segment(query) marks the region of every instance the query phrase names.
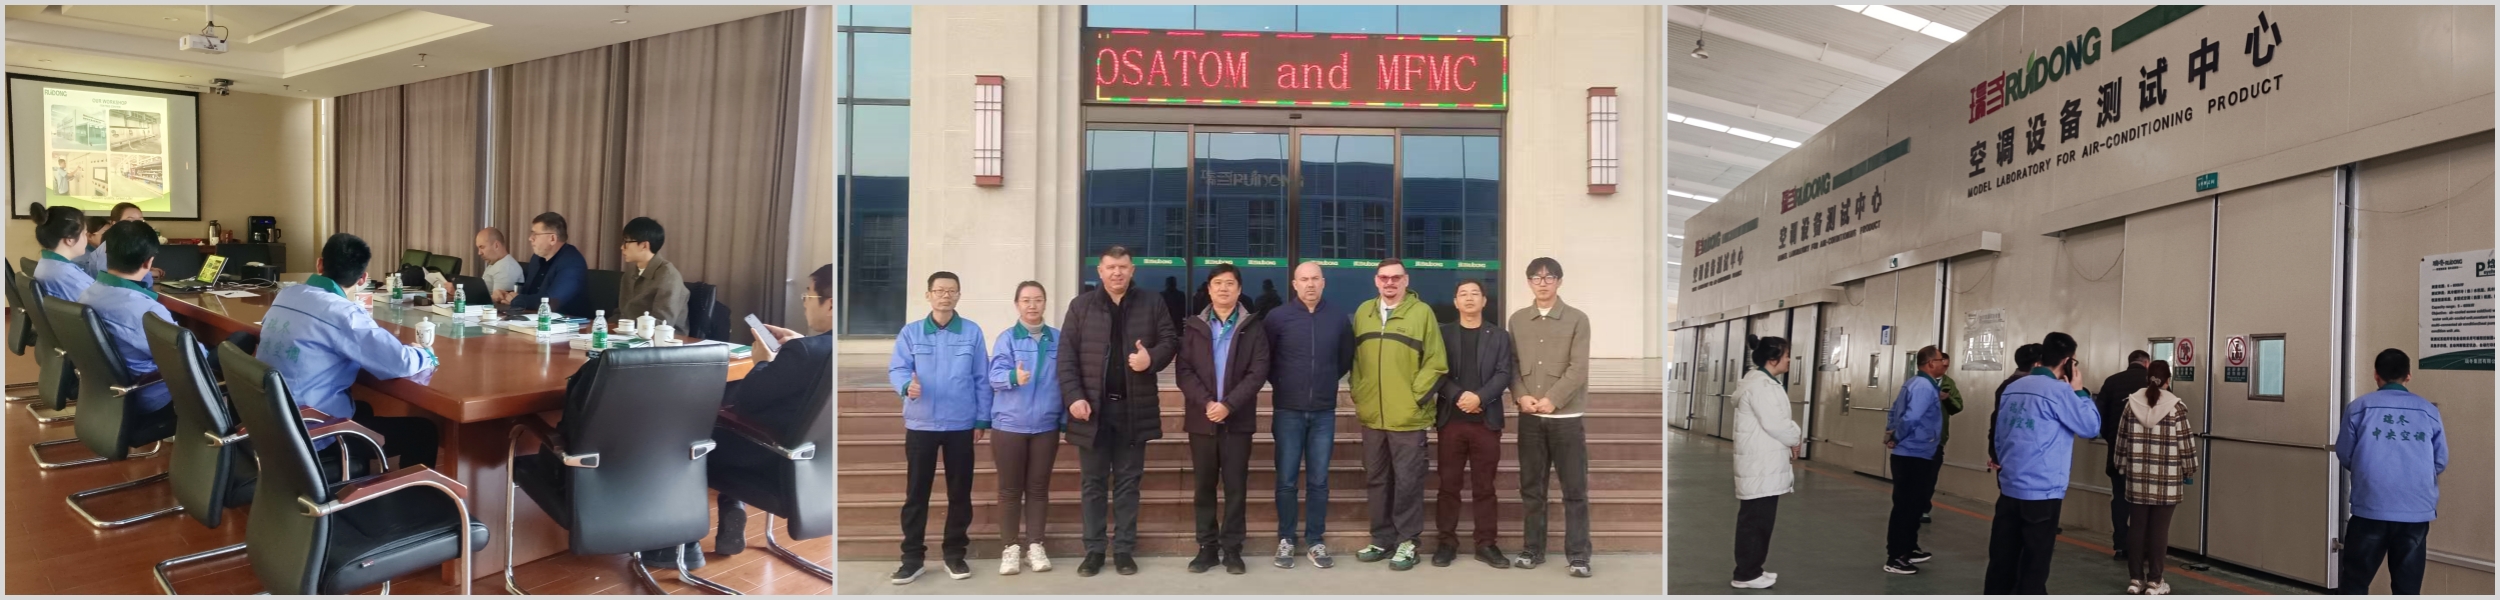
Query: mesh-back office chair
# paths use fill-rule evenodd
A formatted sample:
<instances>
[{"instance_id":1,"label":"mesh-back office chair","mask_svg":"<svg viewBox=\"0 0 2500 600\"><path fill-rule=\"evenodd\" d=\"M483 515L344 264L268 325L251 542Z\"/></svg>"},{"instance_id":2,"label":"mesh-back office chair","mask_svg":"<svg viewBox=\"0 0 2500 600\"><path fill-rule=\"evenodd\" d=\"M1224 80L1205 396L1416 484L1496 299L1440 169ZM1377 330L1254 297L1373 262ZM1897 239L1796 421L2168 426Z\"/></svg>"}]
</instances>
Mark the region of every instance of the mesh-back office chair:
<instances>
[{"instance_id":1,"label":"mesh-back office chair","mask_svg":"<svg viewBox=\"0 0 2500 600\"><path fill-rule=\"evenodd\" d=\"M235 412L252 436L250 447L260 467L247 525L247 550L255 575L272 594L348 594L378 585L385 594L391 578L433 569L445 561L458 560L462 595L470 593L472 554L489 542L487 526L469 518L466 485L424 466L410 466L389 473L339 482L327 481L317 464L309 433L281 375L230 342L217 347ZM419 488L433 488L443 495L398 493Z\"/></svg>"},{"instance_id":2,"label":"mesh-back office chair","mask_svg":"<svg viewBox=\"0 0 2500 600\"><path fill-rule=\"evenodd\" d=\"M463 260L457 256L436 254L429 257L423 266L448 278L462 274L460 270Z\"/></svg>"},{"instance_id":3,"label":"mesh-back office chair","mask_svg":"<svg viewBox=\"0 0 2500 600\"><path fill-rule=\"evenodd\" d=\"M709 485L726 497L734 498L766 511L765 548L771 553L817 577L831 581L830 570L779 545L772 530L776 516L789 518L789 533L794 540L814 539L832 534L833 459L829 456L819 456L819 452L832 447L831 373L829 369L815 387L800 398L810 404L807 420L796 423L764 423L747 420L728 410L719 411L713 437L722 443L721 455L769 456L766 469L740 469L730 460L711 460L708 475Z\"/></svg>"},{"instance_id":4,"label":"mesh-back office chair","mask_svg":"<svg viewBox=\"0 0 2500 600\"><path fill-rule=\"evenodd\" d=\"M51 330L51 319L43 308L47 300L55 300L44 295L33 287L30 277L11 277L8 290L14 296L15 304L25 309L26 320L33 331L33 348L39 368L37 386L38 401L28 405L28 411L38 423L47 424L75 420L76 413L72 408L77 396L78 381L75 372L61 354ZM45 470L95 462L100 460L46 463L40 455L42 447L70 443L73 438L35 444L37 465Z\"/></svg>"},{"instance_id":5,"label":"mesh-back office chair","mask_svg":"<svg viewBox=\"0 0 2500 600\"><path fill-rule=\"evenodd\" d=\"M587 272L586 293L590 295L593 311L605 311L613 317L631 319L640 315L623 315L619 313L622 271L592 269Z\"/></svg>"},{"instance_id":6,"label":"mesh-back office chair","mask_svg":"<svg viewBox=\"0 0 2500 600\"><path fill-rule=\"evenodd\" d=\"M710 529L705 457L717 444L710 438L712 421L724 391L729 359L726 345L612 349L574 375L590 379L569 385L562 424L552 427L530 415L516 420L507 450L507 501L504 519L506 539L511 539L514 505L525 492L551 519L568 530L570 552L583 555L634 554L629 562L635 575L654 592L661 589L640 560L640 552L698 542ZM720 593L738 592L688 573L681 551L677 570L680 581ZM506 592L524 594L514 577L511 543L504 546ZM523 437L535 438L543 449L535 455L514 456Z\"/></svg>"},{"instance_id":7,"label":"mesh-back office chair","mask_svg":"<svg viewBox=\"0 0 2500 600\"><path fill-rule=\"evenodd\" d=\"M221 526L225 509L251 504L258 471L249 447L248 439L207 363L206 351L189 330L151 315L142 319L152 354L165 378L176 417L169 469L173 494L181 509L195 521L212 530ZM174 595L170 572L173 567L242 552L247 546L240 543L160 561L153 570L158 584L167 595ZM350 421L342 421L312 430L313 440L339 434L365 439L379 457L379 436ZM306 407L298 415L310 427L330 421L328 416ZM346 480L348 453L342 450L341 480Z\"/></svg>"},{"instance_id":8,"label":"mesh-back office chair","mask_svg":"<svg viewBox=\"0 0 2500 600\"><path fill-rule=\"evenodd\" d=\"M422 250L411 249L403 251L402 257L399 261L399 266L405 267L410 266L423 267L433 255L429 252Z\"/></svg>"},{"instance_id":9,"label":"mesh-back office chair","mask_svg":"<svg viewBox=\"0 0 2500 600\"><path fill-rule=\"evenodd\" d=\"M104 461L128 460L132 446L149 443L151 456L172 433L174 421L172 412L145 412L135 405L133 395L146 387L164 384L161 372L128 373L119 349L109 343L100 317L85 304L54 299L44 303L44 311L55 326L51 337L80 375L81 418L74 422L78 441ZM169 479L165 472L138 479L74 493L66 499L71 508L95 528L108 530L179 512L180 506L162 508L119 519L99 519L81 503L85 499L144 486Z\"/></svg>"},{"instance_id":10,"label":"mesh-back office chair","mask_svg":"<svg viewBox=\"0 0 2500 600\"><path fill-rule=\"evenodd\" d=\"M32 305L22 301L18 294L18 280L31 278L15 269L5 270L8 326L8 348L10 353L23 356L33 349L36 341L29 314L26 308ZM41 399L41 394L28 393L20 395L8 395L5 401L11 403L31 402ZM6 390L36 390L40 384L39 380L6 385Z\"/></svg>"}]
</instances>

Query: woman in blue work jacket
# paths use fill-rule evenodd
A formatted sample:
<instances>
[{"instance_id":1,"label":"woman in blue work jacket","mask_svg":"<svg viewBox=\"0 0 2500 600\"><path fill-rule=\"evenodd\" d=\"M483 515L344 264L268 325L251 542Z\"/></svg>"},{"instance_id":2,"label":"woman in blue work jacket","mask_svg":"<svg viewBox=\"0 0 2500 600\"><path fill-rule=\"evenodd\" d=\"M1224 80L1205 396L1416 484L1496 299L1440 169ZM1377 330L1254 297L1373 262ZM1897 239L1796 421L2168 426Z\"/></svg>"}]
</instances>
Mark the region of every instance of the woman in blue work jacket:
<instances>
[{"instance_id":1,"label":"woman in blue work jacket","mask_svg":"<svg viewBox=\"0 0 2500 600\"><path fill-rule=\"evenodd\" d=\"M998 475L1000 540L1004 547L999 574L1011 576L1026 568L1039 573L1052 568L1043 548L1052 467L1059 443L1059 426L1064 415L1056 364L1059 330L1044 323L1048 295L1040 282L1026 281L1018 285L1014 297L1020 321L997 336L988 375L995 394L988 420L992 426L991 442Z\"/></svg>"}]
</instances>

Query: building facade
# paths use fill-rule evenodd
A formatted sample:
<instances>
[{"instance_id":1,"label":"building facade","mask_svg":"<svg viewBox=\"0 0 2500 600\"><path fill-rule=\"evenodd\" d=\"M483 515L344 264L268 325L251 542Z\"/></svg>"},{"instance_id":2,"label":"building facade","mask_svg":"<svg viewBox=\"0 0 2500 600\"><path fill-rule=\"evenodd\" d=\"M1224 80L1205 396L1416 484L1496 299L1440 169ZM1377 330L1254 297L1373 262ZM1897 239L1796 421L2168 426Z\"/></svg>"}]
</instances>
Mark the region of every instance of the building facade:
<instances>
[{"instance_id":1,"label":"building facade","mask_svg":"<svg viewBox=\"0 0 2500 600\"><path fill-rule=\"evenodd\" d=\"M1523 268L1532 257L1553 256L1567 265L1566 300L1609 323L1593 340L1593 355L1614 358L1661 357L1662 175L1659 169L1663 17L1656 6L857 6L841 8L844 140L837 321L848 353L886 352L899 325L924 315L923 282L932 271L956 272L964 284L961 313L994 329L1013 320L1012 292L1020 281L1038 280L1050 291L1053 321L1069 297L1096 284L1091 257L1117 243L1136 255L1139 289L1185 310L1203 307L1199 283L1217 263L1242 269L1245 301L1260 309L1291 300L1290 270L1306 259L1322 262L1331 301L1355 303L1373 296L1372 267L1391 255L1407 261L1414 293L1453 320L1450 295L1462 279L1483 279L1498 315L1528 304Z\"/></svg>"}]
</instances>

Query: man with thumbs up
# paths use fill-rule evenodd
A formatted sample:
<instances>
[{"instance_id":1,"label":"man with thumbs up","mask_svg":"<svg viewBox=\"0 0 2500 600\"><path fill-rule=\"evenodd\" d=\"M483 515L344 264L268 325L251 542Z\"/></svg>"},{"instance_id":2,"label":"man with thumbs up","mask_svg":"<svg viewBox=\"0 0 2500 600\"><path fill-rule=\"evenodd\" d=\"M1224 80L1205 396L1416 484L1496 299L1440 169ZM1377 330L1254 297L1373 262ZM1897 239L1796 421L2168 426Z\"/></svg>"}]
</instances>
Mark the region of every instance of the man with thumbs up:
<instances>
[{"instance_id":1,"label":"man with thumbs up","mask_svg":"<svg viewBox=\"0 0 2500 600\"><path fill-rule=\"evenodd\" d=\"M1063 330L1056 356L1061 398L1066 408L1065 437L1079 449L1082 468L1082 508L1086 556L1077 569L1080 576L1092 577L1101 570L1107 550L1121 575L1133 575L1138 568L1132 556L1137 540L1136 517L1147 442L1163 436L1156 373L1170 364L1179 350L1179 335L1163 304L1134 290L1134 263L1128 249L1114 245L1101 252L1097 270L1102 286L1072 300L1062 320ZM1117 540L1109 540L1106 516L1117 517Z\"/></svg>"},{"instance_id":2,"label":"man with thumbs up","mask_svg":"<svg viewBox=\"0 0 2500 600\"><path fill-rule=\"evenodd\" d=\"M975 431L989 429L993 390L986 380L988 364L981 327L955 312L961 289L960 280L952 273L941 271L929 276L926 297L932 308L927 318L909 323L899 332L889 367L889 381L903 398L908 485L901 515L903 565L889 580L897 586L913 582L922 572L926 548L923 541L931 489L941 458L945 467L948 508L941 556L950 578L961 580L973 576L965 557L968 553Z\"/></svg>"}]
</instances>

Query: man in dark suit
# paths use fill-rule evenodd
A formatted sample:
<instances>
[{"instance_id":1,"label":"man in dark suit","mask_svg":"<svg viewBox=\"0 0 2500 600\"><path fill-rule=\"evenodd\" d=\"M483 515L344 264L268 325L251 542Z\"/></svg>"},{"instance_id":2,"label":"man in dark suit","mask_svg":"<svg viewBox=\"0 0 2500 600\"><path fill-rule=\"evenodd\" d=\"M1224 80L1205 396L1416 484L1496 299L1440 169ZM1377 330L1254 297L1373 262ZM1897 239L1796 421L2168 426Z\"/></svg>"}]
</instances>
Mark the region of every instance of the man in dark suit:
<instances>
[{"instance_id":1,"label":"man in dark suit","mask_svg":"<svg viewBox=\"0 0 2500 600\"><path fill-rule=\"evenodd\" d=\"M2148 367L2152 357L2142 349L2129 353L2127 369L2109 376L2094 397L2101 418L2100 439L2108 443L2109 452L2105 453L2105 470L2110 482L2110 508L2114 539L2126 540L2131 525L2129 515L2131 509L2125 495L2127 482L2115 463L2115 436L2124 408L2124 403L2128 398L2148 385ZM2122 548L2116 551L2114 559L2124 562L2128 553Z\"/></svg>"},{"instance_id":2,"label":"man in dark suit","mask_svg":"<svg viewBox=\"0 0 2500 600\"><path fill-rule=\"evenodd\" d=\"M534 258L525 268L524 280L509 304L509 310L520 313L534 313L542 297L547 300L555 312L576 316L592 316L593 304L588 293L586 259L569 241L567 222L563 216L554 212L546 212L532 218L528 240Z\"/></svg>"},{"instance_id":3,"label":"man in dark suit","mask_svg":"<svg viewBox=\"0 0 2500 600\"><path fill-rule=\"evenodd\" d=\"M1456 284L1453 301L1460 318L1440 325L1450 361L1450 374L1440 380L1437 391L1439 406L1436 419L1441 441L1438 448L1439 488L1435 507L1440 543L1431 560L1436 567L1446 567L1455 560L1462 487L1472 488L1474 525L1473 542L1475 559L1497 569L1509 569L1509 558L1496 544L1499 506L1495 479L1501 455L1504 399L1512 379L1512 365L1516 360L1509 333L1483 318L1487 302L1484 282L1468 278Z\"/></svg>"}]
</instances>

